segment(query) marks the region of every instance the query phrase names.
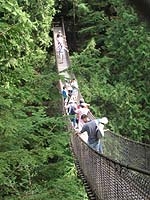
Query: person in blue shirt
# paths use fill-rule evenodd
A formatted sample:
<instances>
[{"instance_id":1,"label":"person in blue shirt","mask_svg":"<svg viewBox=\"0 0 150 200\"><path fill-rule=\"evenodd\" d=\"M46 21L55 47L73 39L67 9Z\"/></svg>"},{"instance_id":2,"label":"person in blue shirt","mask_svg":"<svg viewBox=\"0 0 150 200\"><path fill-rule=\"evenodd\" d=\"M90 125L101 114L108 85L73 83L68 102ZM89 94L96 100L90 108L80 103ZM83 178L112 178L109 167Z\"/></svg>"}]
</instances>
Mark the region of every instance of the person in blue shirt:
<instances>
[{"instance_id":1,"label":"person in blue shirt","mask_svg":"<svg viewBox=\"0 0 150 200\"><path fill-rule=\"evenodd\" d=\"M63 86L63 90L61 91L62 97L63 95L64 104L66 105L68 101L68 94L67 90L65 86Z\"/></svg>"}]
</instances>

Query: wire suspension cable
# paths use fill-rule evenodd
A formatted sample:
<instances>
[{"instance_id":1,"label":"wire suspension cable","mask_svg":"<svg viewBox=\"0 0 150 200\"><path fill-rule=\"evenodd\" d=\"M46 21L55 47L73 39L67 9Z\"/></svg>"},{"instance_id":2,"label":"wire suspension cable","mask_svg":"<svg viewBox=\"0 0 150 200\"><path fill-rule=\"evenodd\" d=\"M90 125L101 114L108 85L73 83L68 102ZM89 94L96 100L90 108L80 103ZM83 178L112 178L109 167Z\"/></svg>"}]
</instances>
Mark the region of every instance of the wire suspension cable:
<instances>
[{"instance_id":1,"label":"wire suspension cable","mask_svg":"<svg viewBox=\"0 0 150 200\"><path fill-rule=\"evenodd\" d=\"M106 200L124 200L128 199L135 200L150 200L150 145L139 143L136 142L115 134L108 130L105 133L105 137L103 141L104 147L104 155L100 154L89 147L85 141L84 141L78 136L73 133L71 136L71 148L77 165L77 169L80 171L80 175L84 181L85 185L88 185L87 193L89 190L89 199ZM67 71L69 64L68 60L64 62L66 64L59 64L57 54L56 55L56 61L59 74L63 74L67 79L73 77ZM63 30L63 34L65 34L64 23L59 27L54 25L54 36L55 52L56 50L56 44L55 37L58 30ZM94 116L89 112L89 118L94 120ZM69 55L70 54L66 53L65 59L69 59ZM64 82L60 81L60 90L62 87L63 83ZM71 125L69 122L67 127L71 129ZM79 93L78 97L81 97L81 94ZM62 106L64 105L62 102Z\"/></svg>"}]
</instances>

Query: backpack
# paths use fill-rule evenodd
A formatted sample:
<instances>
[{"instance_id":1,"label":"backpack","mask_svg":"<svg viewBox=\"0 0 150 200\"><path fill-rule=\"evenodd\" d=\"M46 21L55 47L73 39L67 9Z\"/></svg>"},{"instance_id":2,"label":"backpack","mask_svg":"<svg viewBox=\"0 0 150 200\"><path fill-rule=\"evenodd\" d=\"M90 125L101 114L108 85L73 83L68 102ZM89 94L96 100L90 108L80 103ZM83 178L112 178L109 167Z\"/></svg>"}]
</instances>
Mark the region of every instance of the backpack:
<instances>
[{"instance_id":1,"label":"backpack","mask_svg":"<svg viewBox=\"0 0 150 200\"><path fill-rule=\"evenodd\" d=\"M104 125L100 123L101 124L97 125L96 130L97 139L102 139L100 138L104 137Z\"/></svg>"}]
</instances>

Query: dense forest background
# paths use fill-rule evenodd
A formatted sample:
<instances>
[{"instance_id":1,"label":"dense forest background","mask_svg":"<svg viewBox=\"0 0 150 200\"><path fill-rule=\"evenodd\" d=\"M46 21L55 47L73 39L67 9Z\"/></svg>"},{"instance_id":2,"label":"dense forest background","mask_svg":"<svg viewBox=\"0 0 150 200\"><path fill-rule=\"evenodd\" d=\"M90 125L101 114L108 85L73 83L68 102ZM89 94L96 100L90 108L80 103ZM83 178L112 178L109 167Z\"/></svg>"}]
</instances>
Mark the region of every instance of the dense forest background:
<instances>
[{"instance_id":1,"label":"dense forest background","mask_svg":"<svg viewBox=\"0 0 150 200\"><path fill-rule=\"evenodd\" d=\"M0 42L1 46L0 57L0 133L0 199L5 200L16 200L23 199L33 200L62 199L67 200L88 199L80 182L76 177L76 173L71 154L69 150L69 134L66 123L65 117L62 116L59 105L61 100L57 84L59 77L57 74L53 52L52 23L53 20L60 20L60 16L64 16L67 36L72 62L71 70L75 73L78 79L81 91L84 95L86 100L90 103L92 112L97 116L108 116L110 129L118 133L143 142L149 142L149 130L150 124L149 113L150 107L149 102L150 96L149 92L150 68L149 62L150 54L150 37L149 28L137 15L133 8L125 3L123 0L104 0L100 1L76 0L57 1L51 0L0 0L1 5L0 10L1 21L0 22Z\"/></svg>"},{"instance_id":2,"label":"dense forest background","mask_svg":"<svg viewBox=\"0 0 150 200\"><path fill-rule=\"evenodd\" d=\"M92 105L91 110L97 116L107 116L109 119L109 128L115 132L123 135L138 141L150 143L150 120L149 116L150 104L149 100L150 98L149 88L150 82L150 35L149 26L142 20L142 16L138 16L134 9L123 0L111 0L107 1L80 1L80 4L74 4L70 13L74 13L72 21L74 22L74 29L77 33L72 37L72 41L76 41L76 53L73 54L72 59L72 68L78 79L81 91L87 101Z\"/></svg>"}]
</instances>

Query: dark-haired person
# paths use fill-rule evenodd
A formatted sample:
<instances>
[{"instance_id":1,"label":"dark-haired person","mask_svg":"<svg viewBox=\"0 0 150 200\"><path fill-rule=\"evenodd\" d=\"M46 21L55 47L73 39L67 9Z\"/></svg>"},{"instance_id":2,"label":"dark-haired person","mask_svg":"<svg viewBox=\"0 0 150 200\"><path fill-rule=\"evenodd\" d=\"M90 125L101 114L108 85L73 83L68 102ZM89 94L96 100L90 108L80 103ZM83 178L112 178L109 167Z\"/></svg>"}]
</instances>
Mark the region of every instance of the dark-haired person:
<instances>
[{"instance_id":1,"label":"dark-haired person","mask_svg":"<svg viewBox=\"0 0 150 200\"><path fill-rule=\"evenodd\" d=\"M89 146L95 150L100 153L103 153L102 146L100 139L104 136L104 125L108 123L108 119L105 117L104 117L100 119L96 119L89 121L88 120L88 116L84 115L85 116L81 116L82 119L85 123L82 128L79 134L81 134L85 132L87 132L88 137L88 141L87 142Z\"/></svg>"},{"instance_id":2,"label":"dark-haired person","mask_svg":"<svg viewBox=\"0 0 150 200\"><path fill-rule=\"evenodd\" d=\"M64 102L64 106L66 106L68 101L68 92L65 86L63 86L63 88L61 92L61 93L63 97Z\"/></svg>"},{"instance_id":3,"label":"dark-haired person","mask_svg":"<svg viewBox=\"0 0 150 200\"><path fill-rule=\"evenodd\" d=\"M78 122L78 126L79 132L81 130L84 124L83 119L82 121L81 117L83 114L87 115L90 110L88 109L90 108L88 108L86 103L83 103L79 106L81 107L76 110L76 111Z\"/></svg>"}]
</instances>

